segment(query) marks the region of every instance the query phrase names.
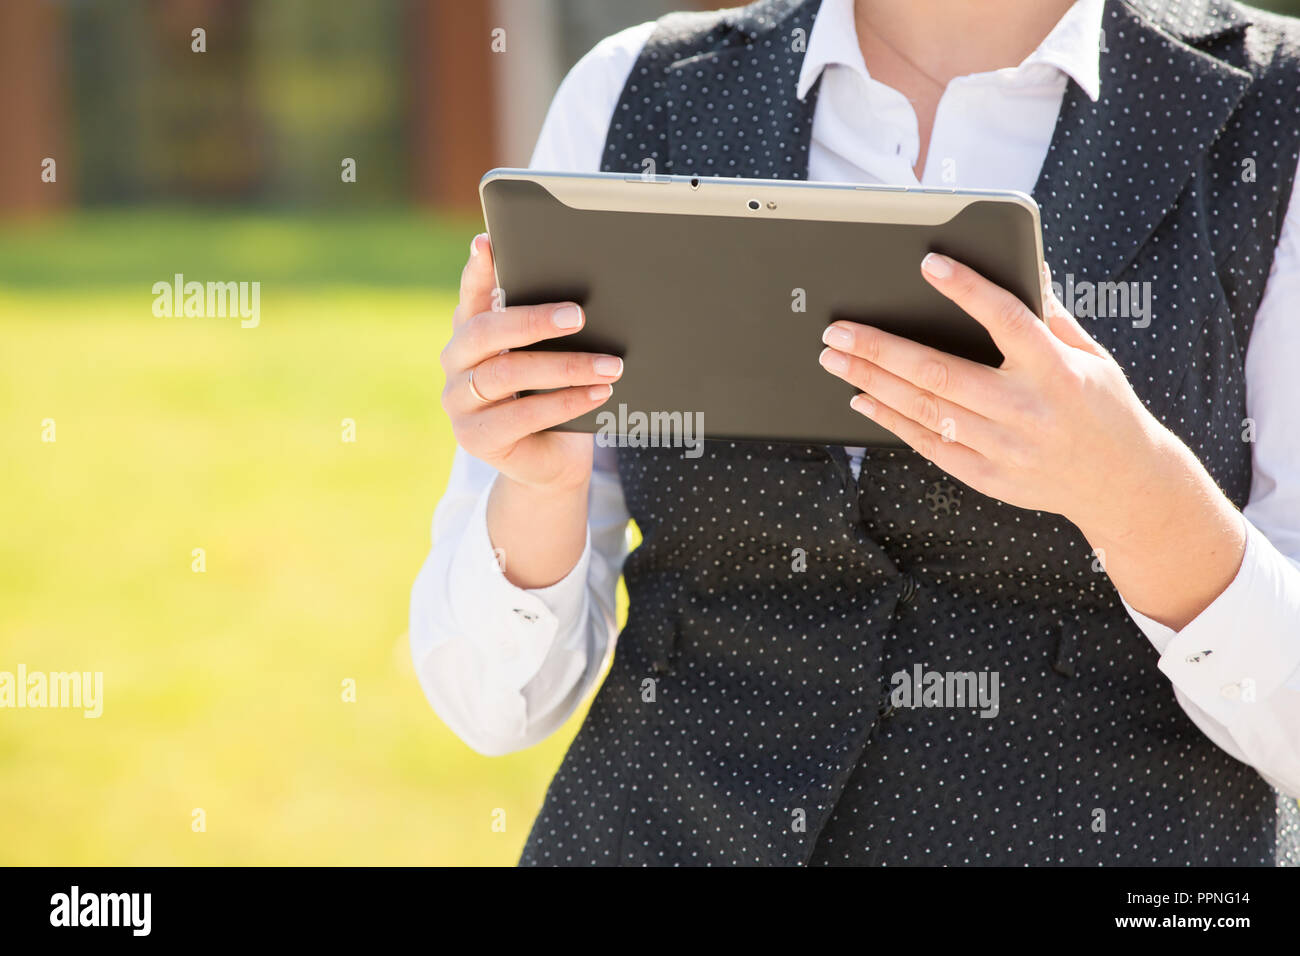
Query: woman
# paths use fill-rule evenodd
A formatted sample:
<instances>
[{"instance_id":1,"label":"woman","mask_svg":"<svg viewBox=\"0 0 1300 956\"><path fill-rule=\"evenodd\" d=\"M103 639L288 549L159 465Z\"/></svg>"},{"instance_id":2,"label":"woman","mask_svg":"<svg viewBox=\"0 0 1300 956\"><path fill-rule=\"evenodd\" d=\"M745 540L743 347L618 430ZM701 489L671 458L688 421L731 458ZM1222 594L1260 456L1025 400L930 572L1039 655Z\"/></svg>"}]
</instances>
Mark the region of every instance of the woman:
<instances>
[{"instance_id":1,"label":"woman","mask_svg":"<svg viewBox=\"0 0 1300 956\"><path fill-rule=\"evenodd\" d=\"M492 248L475 238L444 363L444 405L461 448L435 522L433 550L412 594L412 644L423 687L437 711L476 750L497 754L530 745L559 727L594 682L614 638L614 592L629 513L644 537L623 568L631 605L611 668L549 792L524 853L523 863L1271 864L1295 836L1294 799L1276 802L1272 787L1300 794L1300 438L1287 413L1300 405L1295 365L1300 358L1300 202L1290 200L1300 154L1299 31L1294 22L1221 1L764 0L739 10L674 16L610 37L578 65L557 94L533 160L536 168L664 173L1030 189L1042 208L1046 258L1054 274L1047 324L960 263L932 255L919 265L926 279L988 329L1007 361L989 370L850 322L827 328L821 366L861 389L852 405L911 446L899 451L710 442L695 463L671 449L594 449L590 436L543 431L608 401L623 366L612 356L505 351L576 330L587 318L573 304L491 311ZM964 674L998 690L994 707L972 710L938 691ZM1078 292L1118 282L1137 297L1118 315Z\"/></svg>"}]
</instances>

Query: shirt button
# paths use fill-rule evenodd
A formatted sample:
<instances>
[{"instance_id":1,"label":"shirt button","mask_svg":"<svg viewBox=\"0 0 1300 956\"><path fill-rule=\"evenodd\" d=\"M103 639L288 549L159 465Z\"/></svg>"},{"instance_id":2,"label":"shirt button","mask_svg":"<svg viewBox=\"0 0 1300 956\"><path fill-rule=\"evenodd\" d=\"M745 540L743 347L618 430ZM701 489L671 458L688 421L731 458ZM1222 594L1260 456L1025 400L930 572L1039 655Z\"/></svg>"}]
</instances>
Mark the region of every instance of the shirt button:
<instances>
[{"instance_id":1,"label":"shirt button","mask_svg":"<svg viewBox=\"0 0 1300 956\"><path fill-rule=\"evenodd\" d=\"M513 612L523 620L529 623L532 623L538 620L538 615L521 608L515 608Z\"/></svg>"}]
</instances>

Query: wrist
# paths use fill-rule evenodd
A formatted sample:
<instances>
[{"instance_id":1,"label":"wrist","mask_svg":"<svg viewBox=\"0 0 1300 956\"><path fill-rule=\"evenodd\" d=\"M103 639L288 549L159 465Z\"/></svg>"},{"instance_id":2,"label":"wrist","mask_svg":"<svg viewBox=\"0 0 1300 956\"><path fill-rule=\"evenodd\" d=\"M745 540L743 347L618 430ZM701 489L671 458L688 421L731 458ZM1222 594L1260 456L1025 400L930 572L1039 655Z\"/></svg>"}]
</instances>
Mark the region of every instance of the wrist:
<instances>
[{"instance_id":1,"label":"wrist","mask_svg":"<svg viewBox=\"0 0 1300 956\"><path fill-rule=\"evenodd\" d=\"M1162 537L1166 529L1181 520L1188 493L1208 485L1218 490L1200 463L1182 441L1143 409L1144 419L1136 437L1122 454L1097 462L1097 467L1103 478L1091 497L1065 516L1080 529L1094 546L1119 551L1146 540Z\"/></svg>"},{"instance_id":2,"label":"wrist","mask_svg":"<svg viewBox=\"0 0 1300 956\"><path fill-rule=\"evenodd\" d=\"M502 473L498 474L494 495L498 493L508 496L513 501L534 503L540 507L549 507L579 499L585 502L590 488L591 474L588 472L576 478L566 478L549 482L535 483L520 481Z\"/></svg>"},{"instance_id":3,"label":"wrist","mask_svg":"<svg viewBox=\"0 0 1300 956\"><path fill-rule=\"evenodd\" d=\"M1131 456L1131 467L1120 469L1112 486L1109 507L1100 507L1090 516L1076 522L1122 597L1137 611L1176 631L1182 629L1221 594L1238 572L1247 541L1240 513L1196 457L1176 436L1161 427L1153 436L1149 454Z\"/></svg>"},{"instance_id":4,"label":"wrist","mask_svg":"<svg viewBox=\"0 0 1300 956\"><path fill-rule=\"evenodd\" d=\"M499 474L493 485L487 502L486 517L489 540L494 550L501 555L498 564L508 581L520 589L535 589L549 587L564 578L580 559L586 544L588 513L587 480L578 485L549 485L538 486L522 484Z\"/></svg>"}]
</instances>

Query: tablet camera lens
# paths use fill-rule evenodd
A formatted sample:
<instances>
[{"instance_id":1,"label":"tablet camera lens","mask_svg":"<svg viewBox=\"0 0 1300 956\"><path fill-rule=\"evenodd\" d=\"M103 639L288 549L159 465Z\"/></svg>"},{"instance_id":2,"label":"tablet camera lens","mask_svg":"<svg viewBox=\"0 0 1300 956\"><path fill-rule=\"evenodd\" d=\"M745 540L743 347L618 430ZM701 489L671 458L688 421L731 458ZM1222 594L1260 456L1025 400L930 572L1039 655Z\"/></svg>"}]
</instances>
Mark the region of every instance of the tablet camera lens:
<instances>
[{"instance_id":1,"label":"tablet camera lens","mask_svg":"<svg viewBox=\"0 0 1300 956\"><path fill-rule=\"evenodd\" d=\"M690 185L692 189L698 189L700 184L698 177L690 179Z\"/></svg>"},{"instance_id":2,"label":"tablet camera lens","mask_svg":"<svg viewBox=\"0 0 1300 956\"><path fill-rule=\"evenodd\" d=\"M758 211L761 207L761 203L755 199L751 199L748 203L748 208L753 211Z\"/></svg>"}]
</instances>

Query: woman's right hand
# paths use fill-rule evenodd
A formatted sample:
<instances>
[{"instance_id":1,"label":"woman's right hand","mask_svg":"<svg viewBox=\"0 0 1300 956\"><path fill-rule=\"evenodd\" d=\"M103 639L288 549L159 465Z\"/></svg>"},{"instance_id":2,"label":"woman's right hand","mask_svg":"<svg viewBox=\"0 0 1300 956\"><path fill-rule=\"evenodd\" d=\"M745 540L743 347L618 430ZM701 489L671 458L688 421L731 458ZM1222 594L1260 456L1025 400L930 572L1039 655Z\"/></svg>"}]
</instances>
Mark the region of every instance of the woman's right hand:
<instances>
[{"instance_id":1,"label":"woman's right hand","mask_svg":"<svg viewBox=\"0 0 1300 956\"><path fill-rule=\"evenodd\" d=\"M515 351L525 346L577 332L586 320L580 308L572 303L494 308L495 274L489 236L480 233L471 243L471 255L462 274L459 302L453 317L453 335L440 355L447 382L441 397L459 446L516 483L538 491L559 492L585 487L591 476L594 443L590 434L546 431L601 406L612 395L612 383L622 375L623 363L619 357L579 352ZM516 398L517 393L541 389L556 390Z\"/></svg>"}]
</instances>

